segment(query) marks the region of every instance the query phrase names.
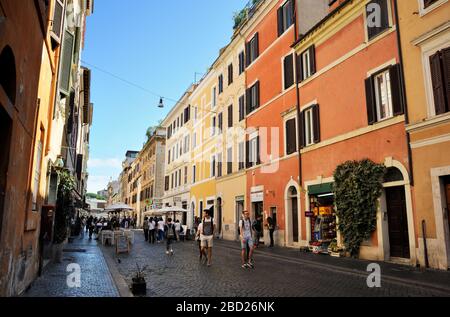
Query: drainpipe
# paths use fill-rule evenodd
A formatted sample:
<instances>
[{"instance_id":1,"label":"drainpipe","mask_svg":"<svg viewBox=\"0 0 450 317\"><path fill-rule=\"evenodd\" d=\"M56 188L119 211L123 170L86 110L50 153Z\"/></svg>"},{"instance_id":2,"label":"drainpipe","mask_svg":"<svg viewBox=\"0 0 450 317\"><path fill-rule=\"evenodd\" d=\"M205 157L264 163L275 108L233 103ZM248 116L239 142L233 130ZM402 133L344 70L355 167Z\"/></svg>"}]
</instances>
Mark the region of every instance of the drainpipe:
<instances>
[{"instance_id":1,"label":"drainpipe","mask_svg":"<svg viewBox=\"0 0 450 317\"><path fill-rule=\"evenodd\" d=\"M426 221L424 220L422 220L422 232L424 244L424 252L425 264L425 268L429 268L429 263L427 247L426 232Z\"/></svg>"},{"instance_id":2,"label":"drainpipe","mask_svg":"<svg viewBox=\"0 0 450 317\"><path fill-rule=\"evenodd\" d=\"M296 77L295 75L296 95L296 100L297 122L297 139L298 147L298 171L299 173L298 180L300 188L302 187L302 165L301 146L301 142L300 121L301 118L300 113L300 94L298 82L299 75L295 71ZM298 37L298 33L297 12L298 7L297 5L297 1L294 0L294 6L295 10L294 15L294 44ZM295 61L294 66L295 64L295 69L298 69L297 64L298 60L295 52L294 57Z\"/></svg>"},{"instance_id":3,"label":"drainpipe","mask_svg":"<svg viewBox=\"0 0 450 317\"><path fill-rule=\"evenodd\" d=\"M404 69L403 54L401 42L400 22L399 18L398 9L398 0L394 0L394 7L396 24L397 32L396 30L397 40L397 44L400 66L401 78L401 82L403 94L402 97L403 97L405 116L405 125L409 125L409 118L408 105L406 93L406 89ZM414 186L413 166L412 155L412 151L410 143L411 138L410 137L410 133L406 130L406 137L408 152L408 163L410 179L410 185Z\"/></svg>"}]
</instances>

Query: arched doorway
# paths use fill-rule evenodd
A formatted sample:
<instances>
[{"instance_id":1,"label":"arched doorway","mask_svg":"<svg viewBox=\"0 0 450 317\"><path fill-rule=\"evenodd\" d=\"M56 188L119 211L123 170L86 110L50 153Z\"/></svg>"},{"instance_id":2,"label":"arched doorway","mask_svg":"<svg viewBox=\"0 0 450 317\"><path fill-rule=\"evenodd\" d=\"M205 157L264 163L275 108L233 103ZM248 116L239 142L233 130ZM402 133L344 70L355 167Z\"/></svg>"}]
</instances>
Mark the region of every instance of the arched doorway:
<instances>
[{"instance_id":1,"label":"arched doorway","mask_svg":"<svg viewBox=\"0 0 450 317\"><path fill-rule=\"evenodd\" d=\"M11 103L15 105L16 93L16 75L15 58L12 50L9 46L5 46L0 54L0 70L1 68L0 77L0 84L8 97Z\"/></svg>"},{"instance_id":2,"label":"arched doorway","mask_svg":"<svg viewBox=\"0 0 450 317\"><path fill-rule=\"evenodd\" d=\"M385 195L389 244L389 257L409 259L411 256L409 239L408 218L405 187L402 183L404 182L404 177L401 171L395 167L389 167L384 178Z\"/></svg>"},{"instance_id":3,"label":"arched doorway","mask_svg":"<svg viewBox=\"0 0 450 317\"><path fill-rule=\"evenodd\" d=\"M216 219L217 231L216 231L219 237L221 236L222 232L222 198L218 197L220 198L217 198L217 210Z\"/></svg>"},{"instance_id":4,"label":"arched doorway","mask_svg":"<svg viewBox=\"0 0 450 317\"><path fill-rule=\"evenodd\" d=\"M288 213L290 213L290 219L292 220L290 226L292 234L292 240L295 244L299 242L299 221L298 200L298 193L297 189L293 186L291 186L288 191Z\"/></svg>"},{"instance_id":5,"label":"arched doorway","mask_svg":"<svg viewBox=\"0 0 450 317\"><path fill-rule=\"evenodd\" d=\"M9 100L0 100L0 162L0 238L2 231L2 226L4 214L4 205L7 189L7 178L9 163L13 122L5 107L15 104L16 94L16 75L15 58L11 47L7 46L2 49L0 56L0 86Z\"/></svg>"}]
</instances>

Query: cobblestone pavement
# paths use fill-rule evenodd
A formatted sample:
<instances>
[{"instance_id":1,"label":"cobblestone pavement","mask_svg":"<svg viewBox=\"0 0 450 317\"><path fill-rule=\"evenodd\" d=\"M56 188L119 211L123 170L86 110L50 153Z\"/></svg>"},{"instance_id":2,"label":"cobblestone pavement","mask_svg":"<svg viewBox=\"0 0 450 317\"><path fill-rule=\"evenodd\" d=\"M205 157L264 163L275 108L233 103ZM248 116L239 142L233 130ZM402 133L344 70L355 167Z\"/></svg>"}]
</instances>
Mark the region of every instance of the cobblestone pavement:
<instances>
[{"instance_id":1,"label":"cobblestone pavement","mask_svg":"<svg viewBox=\"0 0 450 317\"><path fill-rule=\"evenodd\" d=\"M27 297L117 297L119 294L111 275L102 253L97 245L97 241L85 239L76 239L73 243L66 245L62 263L58 264L53 263L49 263L44 270L43 275L36 280L28 291L22 296ZM81 271L81 287L70 288L67 284L67 278L71 272L66 272L67 266L72 263L79 264Z\"/></svg>"},{"instance_id":2,"label":"cobblestone pavement","mask_svg":"<svg viewBox=\"0 0 450 317\"><path fill-rule=\"evenodd\" d=\"M337 259L329 257L301 253L297 250L264 248L255 253L256 269L241 269L239 247L236 242L215 241L213 252L213 264L210 268L199 262L197 245L192 241L174 243L174 256L165 255L165 244L151 245L143 241L143 234L136 231L136 238L130 254L116 255L111 247L102 247L105 256L110 258L109 262L113 264L129 285L136 266L146 266L147 284L147 297L205 297L209 296L244 297L355 296L450 296L450 272L424 272L400 265L381 263L382 277L380 288L368 288L366 281L369 274L366 270L368 262L349 259Z\"/></svg>"}]
</instances>

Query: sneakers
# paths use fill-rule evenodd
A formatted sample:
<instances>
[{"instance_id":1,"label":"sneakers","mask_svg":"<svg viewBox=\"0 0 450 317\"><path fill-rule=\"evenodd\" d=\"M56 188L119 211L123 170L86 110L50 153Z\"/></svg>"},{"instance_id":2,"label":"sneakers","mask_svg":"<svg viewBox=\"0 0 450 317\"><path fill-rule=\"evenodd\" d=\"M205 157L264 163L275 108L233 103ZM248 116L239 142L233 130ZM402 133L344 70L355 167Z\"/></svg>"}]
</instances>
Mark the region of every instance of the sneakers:
<instances>
[{"instance_id":1,"label":"sneakers","mask_svg":"<svg viewBox=\"0 0 450 317\"><path fill-rule=\"evenodd\" d=\"M166 251L166 255L169 255L169 251Z\"/></svg>"},{"instance_id":2,"label":"sneakers","mask_svg":"<svg viewBox=\"0 0 450 317\"><path fill-rule=\"evenodd\" d=\"M170 253L172 256L174 253L174 252L171 248Z\"/></svg>"},{"instance_id":3,"label":"sneakers","mask_svg":"<svg viewBox=\"0 0 450 317\"><path fill-rule=\"evenodd\" d=\"M248 267L247 263L246 263L242 265L241 268L245 269L249 268Z\"/></svg>"},{"instance_id":4,"label":"sneakers","mask_svg":"<svg viewBox=\"0 0 450 317\"><path fill-rule=\"evenodd\" d=\"M254 264L252 262L248 262L250 263L247 263L248 268L254 269Z\"/></svg>"}]
</instances>

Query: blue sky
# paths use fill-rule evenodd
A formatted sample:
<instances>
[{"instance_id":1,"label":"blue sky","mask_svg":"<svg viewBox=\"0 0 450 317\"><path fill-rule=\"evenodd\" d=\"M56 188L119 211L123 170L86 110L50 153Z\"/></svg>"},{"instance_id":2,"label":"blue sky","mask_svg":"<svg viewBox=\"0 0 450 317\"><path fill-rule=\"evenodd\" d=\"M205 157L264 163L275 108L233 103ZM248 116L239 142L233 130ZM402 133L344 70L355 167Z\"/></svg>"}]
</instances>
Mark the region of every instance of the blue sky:
<instances>
[{"instance_id":1,"label":"blue sky","mask_svg":"<svg viewBox=\"0 0 450 317\"><path fill-rule=\"evenodd\" d=\"M163 119L174 103L166 100L166 108L161 110L157 106L159 98L116 79L96 69L96 67L114 74L160 95L177 100L193 81L195 72L204 74L208 68L217 57L220 49L228 43L232 34L233 20L233 13L243 8L248 0L176 0L172 1L160 0L95 0L95 13L88 17L85 48L82 57L87 66L93 65L92 70L91 99L94 104L94 118L90 139L90 151L88 192L95 192L104 188L111 177L115 180L121 171L121 163L127 150L140 150L145 140L145 133L148 127Z\"/></svg>"}]
</instances>

